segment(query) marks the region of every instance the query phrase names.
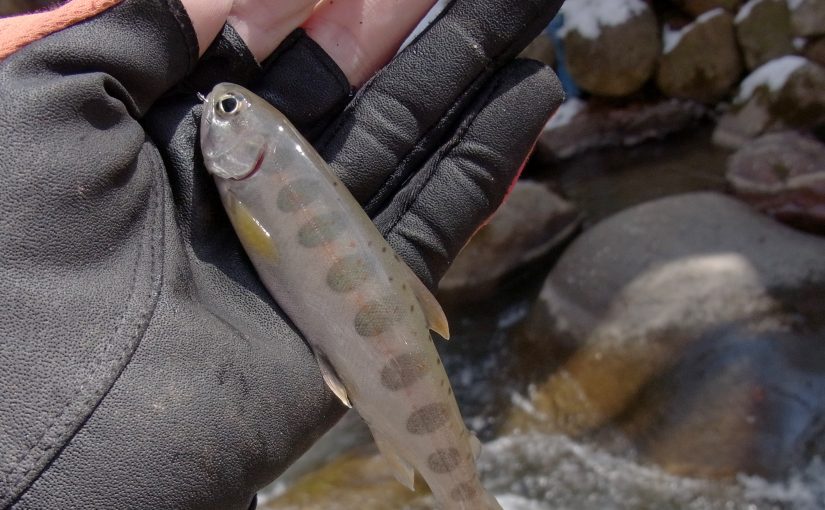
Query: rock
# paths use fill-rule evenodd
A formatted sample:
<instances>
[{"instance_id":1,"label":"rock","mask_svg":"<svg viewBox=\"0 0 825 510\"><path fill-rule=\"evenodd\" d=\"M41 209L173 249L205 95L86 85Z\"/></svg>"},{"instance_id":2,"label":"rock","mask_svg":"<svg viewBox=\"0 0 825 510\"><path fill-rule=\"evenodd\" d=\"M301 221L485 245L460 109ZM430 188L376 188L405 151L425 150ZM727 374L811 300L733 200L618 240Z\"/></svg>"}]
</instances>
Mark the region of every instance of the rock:
<instances>
[{"instance_id":1,"label":"rock","mask_svg":"<svg viewBox=\"0 0 825 510\"><path fill-rule=\"evenodd\" d=\"M726 95L737 81L742 71L742 64L734 33L732 16L722 9L717 9L702 15L693 23L679 30L664 29L664 48L656 75L656 82L660 90L667 96L709 102L717 101Z\"/></svg>"},{"instance_id":2,"label":"rock","mask_svg":"<svg viewBox=\"0 0 825 510\"><path fill-rule=\"evenodd\" d=\"M528 354L533 361L543 352L553 354L555 369L535 382L527 400L513 410L504 430L532 430L581 436L606 428L620 428L642 454L677 473L716 477L742 471L777 477L787 466L775 458L796 458L815 447L810 442L825 417L825 365L820 337L825 331L825 300L815 298L825 293L825 240L786 228L735 200L716 193L698 193L660 199L623 211L585 232L570 246L551 272L530 315L523 324L521 341L533 344ZM776 418L788 412L788 422Z\"/></svg>"},{"instance_id":3,"label":"rock","mask_svg":"<svg viewBox=\"0 0 825 510\"><path fill-rule=\"evenodd\" d=\"M791 22L794 33L799 36L804 36L825 35L825 3L821 0L788 0L788 5L791 11Z\"/></svg>"},{"instance_id":4,"label":"rock","mask_svg":"<svg viewBox=\"0 0 825 510\"><path fill-rule=\"evenodd\" d=\"M825 67L825 37L821 37L806 46L804 52L804 56L810 60L823 67Z\"/></svg>"},{"instance_id":5,"label":"rock","mask_svg":"<svg viewBox=\"0 0 825 510\"><path fill-rule=\"evenodd\" d=\"M560 33L563 37L567 67L577 86L593 94L614 97L627 95L639 89L652 75L660 48L656 17L648 5L640 0L569 0L563 6L564 25Z\"/></svg>"},{"instance_id":6,"label":"rock","mask_svg":"<svg viewBox=\"0 0 825 510\"><path fill-rule=\"evenodd\" d=\"M720 120L714 133L714 142L729 147L739 147L748 140L770 131L781 131L789 128L808 129L825 122L825 68L799 56L785 56L771 61L756 69L741 83L730 110Z\"/></svg>"},{"instance_id":7,"label":"rock","mask_svg":"<svg viewBox=\"0 0 825 510\"><path fill-rule=\"evenodd\" d=\"M537 60L544 63L549 66L554 66L555 62L555 49L554 44L550 36L545 33L543 33L538 36L523 50L519 56L521 58L527 58Z\"/></svg>"},{"instance_id":8,"label":"rock","mask_svg":"<svg viewBox=\"0 0 825 510\"><path fill-rule=\"evenodd\" d=\"M694 16L699 16L707 12L720 8L732 13L736 13L742 3L742 0L676 0L676 3L684 10Z\"/></svg>"},{"instance_id":9,"label":"rock","mask_svg":"<svg viewBox=\"0 0 825 510\"><path fill-rule=\"evenodd\" d=\"M672 99L653 102L635 102L619 106L598 103L594 101L587 102L574 98L565 102L550 120L541 133L537 147L540 156L555 158L568 158L591 149L615 146L632 146L651 139L660 139L669 134L688 128L707 115L707 109L702 105L693 101Z\"/></svg>"},{"instance_id":10,"label":"rock","mask_svg":"<svg viewBox=\"0 0 825 510\"><path fill-rule=\"evenodd\" d=\"M795 132L783 132L766 135L746 144L729 159L727 177L736 194L760 210L796 227L816 232L825 232L825 144Z\"/></svg>"},{"instance_id":11,"label":"rock","mask_svg":"<svg viewBox=\"0 0 825 510\"><path fill-rule=\"evenodd\" d=\"M775 58L794 53L793 39L790 23L790 14L786 0L751 0L740 10L735 19L736 35L743 53L746 66L750 71Z\"/></svg>"},{"instance_id":12,"label":"rock","mask_svg":"<svg viewBox=\"0 0 825 510\"><path fill-rule=\"evenodd\" d=\"M516 270L542 258L554 250L564 246L577 230L581 220L580 216L573 206L540 183L520 179L515 186L507 200L486 225L481 228L463 249L441 281L439 287L439 297L449 301L478 301L491 296L504 278Z\"/></svg>"}]
</instances>

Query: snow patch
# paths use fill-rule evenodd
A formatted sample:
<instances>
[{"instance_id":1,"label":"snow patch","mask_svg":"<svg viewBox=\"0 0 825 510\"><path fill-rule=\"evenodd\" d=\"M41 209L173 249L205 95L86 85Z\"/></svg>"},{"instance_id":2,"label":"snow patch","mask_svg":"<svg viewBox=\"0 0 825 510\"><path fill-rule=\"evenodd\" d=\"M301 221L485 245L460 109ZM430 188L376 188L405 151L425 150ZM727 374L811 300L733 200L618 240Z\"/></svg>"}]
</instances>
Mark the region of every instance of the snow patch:
<instances>
[{"instance_id":1,"label":"snow patch","mask_svg":"<svg viewBox=\"0 0 825 510\"><path fill-rule=\"evenodd\" d=\"M794 47L797 51L800 51L804 49L807 44L807 42L806 38L802 37L794 37L792 41L792 43Z\"/></svg>"},{"instance_id":2,"label":"snow patch","mask_svg":"<svg viewBox=\"0 0 825 510\"><path fill-rule=\"evenodd\" d=\"M586 102L577 98L570 98L561 105L553 115L547 124L545 129L554 129L569 124L580 112L584 110L586 106Z\"/></svg>"},{"instance_id":3,"label":"snow patch","mask_svg":"<svg viewBox=\"0 0 825 510\"><path fill-rule=\"evenodd\" d=\"M666 54L671 52L679 43L686 33L690 31L695 26L706 22L717 16L725 13L724 9L720 8L716 8L701 15L693 22L679 29L671 29L669 26L665 25L663 32L663 53Z\"/></svg>"},{"instance_id":4,"label":"snow patch","mask_svg":"<svg viewBox=\"0 0 825 510\"><path fill-rule=\"evenodd\" d=\"M595 39L600 35L602 27L620 25L644 12L649 8L642 0L567 0L559 10L564 17L564 24L559 33L563 37L574 30L586 38Z\"/></svg>"},{"instance_id":5,"label":"snow patch","mask_svg":"<svg viewBox=\"0 0 825 510\"><path fill-rule=\"evenodd\" d=\"M757 5L761 3L766 0L751 0L741 7L734 20L735 24L739 24L747 18L749 17L753 9Z\"/></svg>"},{"instance_id":6,"label":"snow patch","mask_svg":"<svg viewBox=\"0 0 825 510\"><path fill-rule=\"evenodd\" d=\"M792 10L795 10L802 6L806 1L807 0L787 0L788 7Z\"/></svg>"},{"instance_id":7,"label":"snow patch","mask_svg":"<svg viewBox=\"0 0 825 510\"><path fill-rule=\"evenodd\" d=\"M778 58L770 61L753 71L740 85L739 91L734 101L736 103L741 103L746 101L751 98L756 90L761 87L767 86L770 92L773 93L781 89L785 84L790 76L800 68L807 64L808 60L799 56L791 55Z\"/></svg>"}]
</instances>

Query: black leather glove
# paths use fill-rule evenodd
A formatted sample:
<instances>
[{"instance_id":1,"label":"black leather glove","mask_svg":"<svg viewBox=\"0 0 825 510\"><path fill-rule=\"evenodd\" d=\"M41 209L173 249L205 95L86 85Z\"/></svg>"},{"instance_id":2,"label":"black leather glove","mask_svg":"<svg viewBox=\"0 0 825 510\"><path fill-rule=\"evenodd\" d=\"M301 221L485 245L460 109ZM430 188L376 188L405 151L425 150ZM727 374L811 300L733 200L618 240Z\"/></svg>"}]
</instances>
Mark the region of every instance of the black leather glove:
<instances>
[{"instance_id":1,"label":"black leather glove","mask_svg":"<svg viewBox=\"0 0 825 510\"><path fill-rule=\"evenodd\" d=\"M211 180L200 163L196 132L200 109L194 90L205 92L218 80L246 84L280 108L304 131L376 221L385 236L424 281L433 286L468 238L500 203L561 94L552 71L536 63L511 60L552 17L561 0L457 0L428 31L351 98L345 79L327 56L299 30L260 68L228 28L195 68L198 53L192 28L177 1L127 0L102 14L42 39L0 62L0 136L6 148L0 162L0 326L0 508L247 508L257 490L274 478L340 416L344 409L326 389L310 351L262 287L226 219Z\"/></svg>"}]
</instances>

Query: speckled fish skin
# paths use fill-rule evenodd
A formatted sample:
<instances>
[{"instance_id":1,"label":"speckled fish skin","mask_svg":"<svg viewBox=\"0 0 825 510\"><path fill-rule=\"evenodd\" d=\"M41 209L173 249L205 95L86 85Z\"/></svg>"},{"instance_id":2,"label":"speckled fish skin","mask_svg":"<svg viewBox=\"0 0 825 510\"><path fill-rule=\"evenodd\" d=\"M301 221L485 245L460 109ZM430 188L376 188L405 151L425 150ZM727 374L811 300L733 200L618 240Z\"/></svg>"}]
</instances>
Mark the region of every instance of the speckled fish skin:
<instances>
[{"instance_id":1,"label":"speckled fish skin","mask_svg":"<svg viewBox=\"0 0 825 510\"><path fill-rule=\"evenodd\" d=\"M312 346L327 384L346 402L347 397L369 426L378 445L398 480L411 487L413 468L426 480L441 510L480 510L501 508L480 484L474 457L477 441L464 425L447 376L430 337L429 328L446 333L446 320L433 297L388 245L363 210L321 158L279 111L246 89L229 83L216 86L205 101L201 126L201 146L207 168L213 174L225 208L246 251L267 288Z\"/></svg>"}]
</instances>

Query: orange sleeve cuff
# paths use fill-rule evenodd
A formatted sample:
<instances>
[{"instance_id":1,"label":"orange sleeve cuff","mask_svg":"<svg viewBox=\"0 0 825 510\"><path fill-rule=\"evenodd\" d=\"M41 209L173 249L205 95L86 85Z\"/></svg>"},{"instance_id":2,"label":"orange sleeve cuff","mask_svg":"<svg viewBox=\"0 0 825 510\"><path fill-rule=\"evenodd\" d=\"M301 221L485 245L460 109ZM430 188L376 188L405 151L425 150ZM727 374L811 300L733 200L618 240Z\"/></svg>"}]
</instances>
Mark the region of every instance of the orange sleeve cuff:
<instances>
[{"instance_id":1,"label":"orange sleeve cuff","mask_svg":"<svg viewBox=\"0 0 825 510\"><path fill-rule=\"evenodd\" d=\"M100 13L119 3L122 0L73 0L52 10L0 19L0 61L21 48L35 41Z\"/></svg>"}]
</instances>

